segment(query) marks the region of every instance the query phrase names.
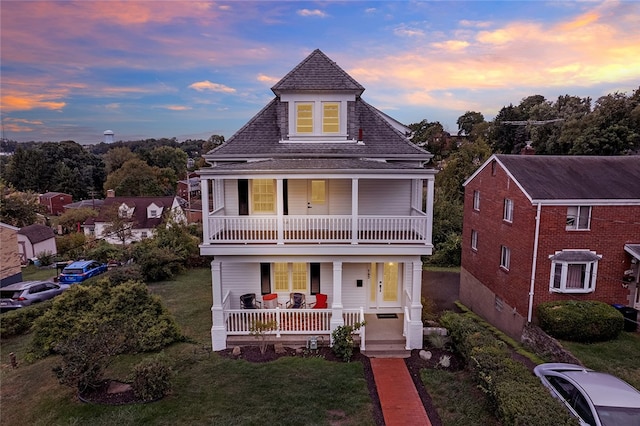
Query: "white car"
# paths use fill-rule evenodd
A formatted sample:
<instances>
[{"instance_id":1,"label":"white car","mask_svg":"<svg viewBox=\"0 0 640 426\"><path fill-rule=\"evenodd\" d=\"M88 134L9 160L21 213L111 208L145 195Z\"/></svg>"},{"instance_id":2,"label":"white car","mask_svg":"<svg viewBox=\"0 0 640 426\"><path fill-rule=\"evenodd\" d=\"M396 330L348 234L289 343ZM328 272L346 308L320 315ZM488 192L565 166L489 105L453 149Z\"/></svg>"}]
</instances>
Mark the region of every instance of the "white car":
<instances>
[{"instance_id":1,"label":"white car","mask_svg":"<svg viewBox=\"0 0 640 426\"><path fill-rule=\"evenodd\" d=\"M548 363L539 365L534 368L535 375L539 377L543 385L549 389L553 396L562 401L574 416L578 418L581 425L600 426L640 426L640 392L624 381L612 375L591 370L579 365L563 363Z\"/></svg>"}]
</instances>

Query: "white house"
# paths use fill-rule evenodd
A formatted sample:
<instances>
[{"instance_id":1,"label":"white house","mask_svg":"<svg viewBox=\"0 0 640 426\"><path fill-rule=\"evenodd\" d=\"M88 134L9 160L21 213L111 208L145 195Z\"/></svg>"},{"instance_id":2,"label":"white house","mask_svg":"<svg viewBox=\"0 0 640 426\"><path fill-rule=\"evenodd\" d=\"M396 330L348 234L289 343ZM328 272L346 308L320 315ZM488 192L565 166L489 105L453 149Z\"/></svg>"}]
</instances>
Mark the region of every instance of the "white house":
<instances>
[{"instance_id":1,"label":"white house","mask_svg":"<svg viewBox=\"0 0 640 426\"><path fill-rule=\"evenodd\" d=\"M175 196L151 197L124 197L108 196L100 207L98 217L88 219L83 226L85 234L104 239L111 244L123 244L122 238L125 238L125 243L129 243L153 236L154 229L161 225L169 214L172 221L186 223L186 218L182 205L182 199ZM111 228L114 221L113 216L116 212L119 218L123 219L127 231L123 233L117 232Z\"/></svg>"},{"instance_id":2,"label":"white house","mask_svg":"<svg viewBox=\"0 0 640 426\"><path fill-rule=\"evenodd\" d=\"M402 324L397 334L405 350L422 347L421 297L422 257L432 253L432 218L435 169L428 164L433 155L411 143L409 129L361 99L364 88L320 50L315 50L271 88L276 97L227 141L204 156L211 167L200 169L203 215L203 241L200 254L214 257L211 266L213 296L211 333L213 350L222 350L247 335L255 321L276 320L275 339L304 341L310 336L323 336L326 342L336 327L374 318L376 313L397 316ZM242 309L241 295L256 294L259 309ZM300 309L287 308L292 293L300 293L307 303ZM374 336L366 326L360 333L361 351ZM321 303L325 294L329 303L323 308Z\"/></svg>"},{"instance_id":3,"label":"white house","mask_svg":"<svg viewBox=\"0 0 640 426\"><path fill-rule=\"evenodd\" d=\"M37 257L42 254L57 255L57 249L54 231L48 226L37 224L32 224L22 228L17 232L18 246L18 251L20 256L21 262L26 264L29 260Z\"/></svg>"}]
</instances>

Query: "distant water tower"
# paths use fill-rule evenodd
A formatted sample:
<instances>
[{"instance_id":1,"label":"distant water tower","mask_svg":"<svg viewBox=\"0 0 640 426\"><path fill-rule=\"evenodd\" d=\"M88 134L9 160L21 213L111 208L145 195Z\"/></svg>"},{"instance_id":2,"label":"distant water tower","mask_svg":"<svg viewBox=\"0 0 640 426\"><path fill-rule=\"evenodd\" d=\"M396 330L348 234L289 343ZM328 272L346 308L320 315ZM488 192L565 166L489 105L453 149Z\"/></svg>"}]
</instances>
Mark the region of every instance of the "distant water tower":
<instances>
[{"instance_id":1,"label":"distant water tower","mask_svg":"<svg viewBox=\"0 0 640 426\"><path fill-rule=\"evenodd\" d=\"M113 143L114 141L114 132L110 130L106 130L105 132L104 130L104 142L107 143Z\"/></svg>"}]
</instances>

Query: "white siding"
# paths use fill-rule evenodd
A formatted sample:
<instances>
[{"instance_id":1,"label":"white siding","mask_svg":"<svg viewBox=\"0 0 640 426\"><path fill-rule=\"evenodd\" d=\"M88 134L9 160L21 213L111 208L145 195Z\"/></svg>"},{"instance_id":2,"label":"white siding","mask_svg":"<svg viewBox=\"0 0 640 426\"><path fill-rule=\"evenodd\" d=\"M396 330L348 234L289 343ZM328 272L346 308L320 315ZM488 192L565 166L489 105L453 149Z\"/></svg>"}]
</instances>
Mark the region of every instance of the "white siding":
<instances>
[{"instance_id":1,"label":"white siding","mask_svg":"<svg viewBox=\"0 0 640 426\"><path fill-rule=\"evenodd\" d=\"M329 214L334 215L347 215L351 214L351 180L329 180L329 196L330 200L329 205Z\"/></svg>"},{"instance_id":2,"label":"white siding","mask_svg":"<svg viewBox=\"0 0 640 426\"><path fill-rule=\"evenodd\" d=\"M307 205L307 180L289 179L288 182L288 215L306 215L308 210Z\"/></svg>"},{"instance_id":3,"label":"white siding","mask_svg":"<svg viewBox=\"0 0 640 426\"><path fill-rule=\"evenodd\" d=\"M223 262L221 266L222 286L222 295L224 296L227 292L231 292L231 309L240 309L240 295L248 293L256 293L257 300L261 300L260 283L260 267L259 263L227 263Z\"/></svg>"},{"instance_id":4,"label":"white siding","mask_svg":"<svg viewBox=\"0 0 640 426\"><path fill-rule=\"evenodd\" d=\"M367 304L367 296L369 293L368 279L367 277L369 264L355 263L343 263L342 286L342 300L344 308L349 309L364 307L366 308ZM357 287L356 283L358 279L363 280L363 287Z\"/></svg>"},{"instance_id":5,"label":"white siding","mask_svg":"<svg viewBox=\"0 0 640 426\"><path fill-rule=\"evenodd\" d=\"M410 215L410 210L411 180L359 180L359 215Z\"/></svg>"},{"instance_id":6,"label":"white siding","mask_svg":"<svg viewBox=\"0 0 640 426\"><path fill-rule=\"evenodd\" d=\"M224 185L224 193L225 197L224 201L225 207L225 215L232 216L237 216L239 213L238 186L238 182L235 178L231 180L225 180Z\"/></svg>"}]
</instances>

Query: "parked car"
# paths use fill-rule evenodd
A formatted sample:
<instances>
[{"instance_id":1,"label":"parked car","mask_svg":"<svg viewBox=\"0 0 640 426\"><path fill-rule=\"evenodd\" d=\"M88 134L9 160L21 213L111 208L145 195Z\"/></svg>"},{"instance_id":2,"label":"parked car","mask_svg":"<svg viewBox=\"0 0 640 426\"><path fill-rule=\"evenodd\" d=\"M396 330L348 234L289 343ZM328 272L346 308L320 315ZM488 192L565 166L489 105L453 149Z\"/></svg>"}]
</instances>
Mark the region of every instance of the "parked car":
<instances>
[{"instance_id":1,"label":"parked car","mask_svg":"<svg viewBox=\"0 0 640 426\"><path fill-rule=\"evenodd\" d=\"M562 363L548 363L539 365L534 368L535 375L539 377L543 385L549 389L553 396L562 401L573 415L580 421L581 425L600 426L640 426L640 391L618 378L612 375L592 370L579 365Z\"/></svg>"},{"instance_id":2,"label":"parked car","mask_svg":"<svg viewBox=\"0 0 640 426\"><path fill-rule=\"evenodd\" d=\"M0 289L0 312L4 312L17 309L50 299L60 294L70 286L63 284L58 284L47 281L27 281L9 285Z\"/></svg>"},{"instance_id":3,"label":"parked car","mask_svg":"<svg viewBox=\"0 0 640 426\"><path fill-rule=\"evenodd\" d=\"M59 283L70 284L79 283L89 278L103 273L107 271L107 265L94 260L87 260L83 261L77 261L70 264L63 269L59 276Z\"/></svg>"}]
</instances>

